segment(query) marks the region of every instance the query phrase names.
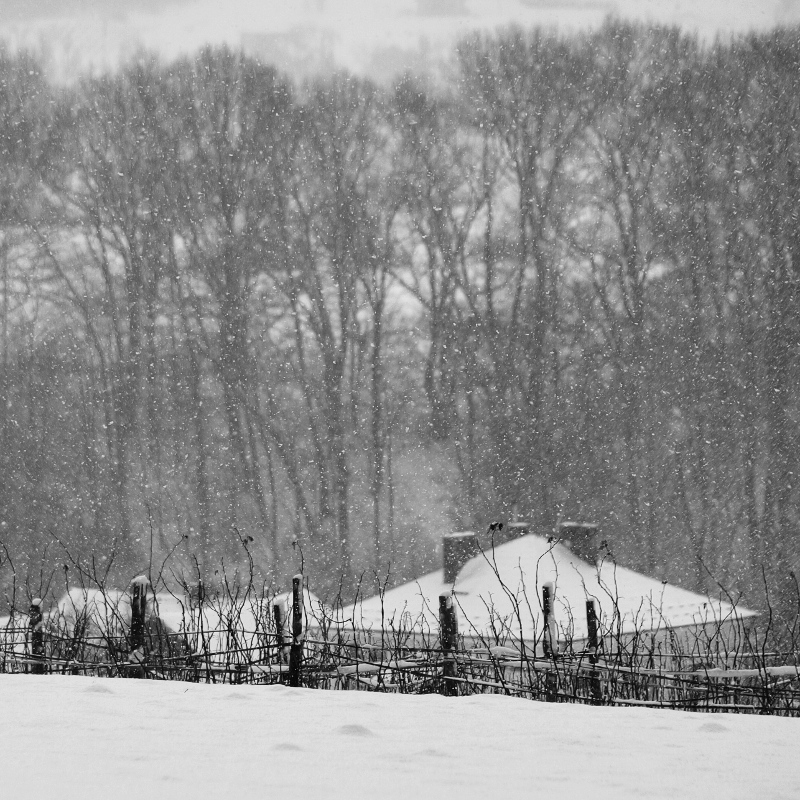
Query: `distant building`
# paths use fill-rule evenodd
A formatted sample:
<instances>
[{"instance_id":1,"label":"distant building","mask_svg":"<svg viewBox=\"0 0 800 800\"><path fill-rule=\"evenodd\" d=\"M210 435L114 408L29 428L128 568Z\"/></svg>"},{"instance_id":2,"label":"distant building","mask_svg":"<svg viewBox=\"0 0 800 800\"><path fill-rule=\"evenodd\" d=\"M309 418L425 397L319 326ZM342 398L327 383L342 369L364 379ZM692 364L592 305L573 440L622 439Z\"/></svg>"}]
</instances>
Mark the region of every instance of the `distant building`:
<instances>
[{"instance_id":1,"label":"distant building","mask_svg":"<svg viewBox=\"0 0 800 800\"><path fill-rule=\"evenodd\" d=\"M392 631L395 641L405 635L437 636L439 595L453 591L460 632L471 644L518 644L521 640L540 651L544 632L543 591L546 586L552 597L552 614L548 628L561 650L582 649L587 638L587 601L593 601L603 637L617 642L628 641L635 635L646 635L650 641L670 638L687 646L700 634L707 635L742 625L757 616L757 612L679 588L618 565L603 551L595 526L567 523L561 526L556 536L546 537L530 534L526 525L516 522L495 537L494 546L480 548L475 533L446 534L443 541L444 567L380 595L361 601L346 611L353 616L355 627L365 631Z\"/></svg>"}]
</instances>

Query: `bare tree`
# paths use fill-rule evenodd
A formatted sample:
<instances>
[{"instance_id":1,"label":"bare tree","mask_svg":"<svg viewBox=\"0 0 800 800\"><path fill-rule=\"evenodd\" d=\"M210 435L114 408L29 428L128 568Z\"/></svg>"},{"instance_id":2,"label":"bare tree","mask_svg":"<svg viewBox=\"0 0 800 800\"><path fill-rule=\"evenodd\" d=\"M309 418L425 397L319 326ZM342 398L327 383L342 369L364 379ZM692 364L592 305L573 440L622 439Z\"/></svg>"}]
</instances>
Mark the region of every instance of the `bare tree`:
<instances>
[{"instance_id":1,"label":"bare tree","mask_svg":"<svg viewBox=\"0 0 800 800\"><path fill-rule=\"evenodd\" d=\"M557 383L554 335L559 288L558 236L563 219L562 178L580 136L598 107L592 85L593 63L590 50L555 36L514 30L492 37L478 37L459 46L459 57L466 101L473 110L472 123L479 129L489 129L503 150L506 174L497 186L513 193L515 208L506 210L506 224L516 225L513 250L497 247L493 241L501 224L500 197L487 219L481 272L463 274L461 289L473 300L471 308L489 365L486 380L493 409L489 418L492 461L502 508L508 510L517 502L531 509L545 528L553 524L557 511L552 492L551 460L553 445L548 410Z\"/></svg>"}]
</instances>

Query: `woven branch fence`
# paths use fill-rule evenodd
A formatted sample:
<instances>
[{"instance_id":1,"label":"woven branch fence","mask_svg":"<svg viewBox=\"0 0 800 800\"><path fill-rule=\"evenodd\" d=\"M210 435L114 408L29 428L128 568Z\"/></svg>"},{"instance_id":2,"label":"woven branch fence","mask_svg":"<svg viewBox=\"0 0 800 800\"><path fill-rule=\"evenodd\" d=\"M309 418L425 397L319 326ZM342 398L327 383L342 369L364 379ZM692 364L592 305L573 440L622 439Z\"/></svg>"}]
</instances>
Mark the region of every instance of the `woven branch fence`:
<instances>
[{"instance_id":1,"label":"woven branch fence","mask_svg":"<svg viewBox=\"0 0 800 800\"><path fill-rule=\"evenodd\" d=\"M303 596L302 576L294 576L292 593L286 598L252 595L184 598L180 630L172 630L156 615L147 616L147 579L134 580L130 594L130 618L111 603L102 618L84 608L69 614L43 614L41 600L35 598L27 614L12 613L0 628L0 673L49 673L221 683L285 684L310 688L457 695L499 693L537 700L624 706L644 706L713 712L740 712L800 716L800 671L796 649L769 652L749 628L727 624L697 637L690 647L666 628L657 638L644 631L623 637L605 620L598 619L590 600L587 604L588 640L553 642L546 619L540 641L515 641L511 635L489 638L459 633L457 603L450 594L440 597L438 630L425 631L414 625L377 631L364 630L338 610L308 608Z\"/></svg>"}]
</instances>

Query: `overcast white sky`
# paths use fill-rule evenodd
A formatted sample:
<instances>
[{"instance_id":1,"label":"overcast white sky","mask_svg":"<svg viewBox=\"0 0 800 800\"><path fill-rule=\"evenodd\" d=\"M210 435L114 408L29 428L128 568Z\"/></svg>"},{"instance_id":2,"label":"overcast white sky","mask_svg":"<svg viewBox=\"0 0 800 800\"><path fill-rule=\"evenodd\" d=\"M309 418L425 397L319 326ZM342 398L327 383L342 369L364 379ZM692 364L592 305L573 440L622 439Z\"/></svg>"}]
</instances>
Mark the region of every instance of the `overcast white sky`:
<instances>
[{"instance_id":1,"label":"overcast white sky","mask_svg":"<svg viewBox=\"0 0 800 800\"><path fill-rule=\"evenodd\" d=\"M298 76L340 67L386 80L402 68L433 66L448 55L454 40L474 29L491 29L510 24L556 26L563 30L597 26L610 13L648 23L678 24L705 37L769 28L777 24L800 22L800 0L0 0L0 37L15 47L47 48L54 68L67 77L85 68L101 70L112 66L139 49L155 50L168 58L192 51L207 43L227 43L260 55Z\"/></svg>"}]
</instances>

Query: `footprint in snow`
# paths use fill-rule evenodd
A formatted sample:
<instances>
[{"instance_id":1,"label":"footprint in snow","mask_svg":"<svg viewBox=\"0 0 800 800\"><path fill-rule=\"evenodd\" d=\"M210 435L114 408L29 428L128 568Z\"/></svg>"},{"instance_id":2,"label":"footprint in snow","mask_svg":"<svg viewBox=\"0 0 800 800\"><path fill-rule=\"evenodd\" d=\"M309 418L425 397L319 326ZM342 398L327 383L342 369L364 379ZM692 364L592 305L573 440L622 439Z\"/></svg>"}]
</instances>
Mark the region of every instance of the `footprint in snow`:
<instances>
[{"instance_id":1,"label":"footprint in snow","mask_svg":"<svg viewBox=\"0 0 800 800\"><path fill-rule=\"evenodd\" d=\"M308 690L292 688L284 687L280 687L283 689L279 692L285 697L300 697L304 695Z\"/></svg>"},{"instance_id":2,"label":"footprint in snow","mask_svg":"<svg viewBox=\"0 0 800 800\"><path fill-rule=\"evenodd\" d=\"M112 690L101 684L97 684L93 683L84 690L87 692L105 694L113 694Z\"/></svg>"},{"instance_id":3,"label":"footprint in snow","mask_svg":"<svg viewBox=\"0 0 800 800\"><path fill-rule=\"evenodd\" d=\"M701 731L715 733L725 732L729 730L726 726L716 722L709 722L701 725L699 729Z\"/></svg>"},{"instance_id":4,"label":"footprint in snow","mask_svg":"<svg viewBox=\"0 0 800 800\"><path fill-rule=\"evenodd\" d=\"M428 748L420 751L420 755L435 757L440 758L451 758L452 756L448 753L438 750L434 748Z\"/></svg>"},{"instance_id":5,"label":"footprint in snow","mask_svg":"<svg viewBox=\"0 0 800 800\"><path fill-rule=\"evenodd\" d=\"M339 727L338 732L340 733L352 736L361 737L373 737L375 734L369 729L361 725L355 724L350 724Z\"/></svg>"}]
</instances>

